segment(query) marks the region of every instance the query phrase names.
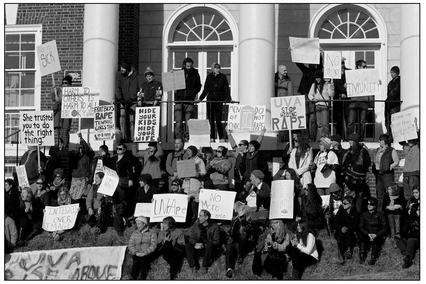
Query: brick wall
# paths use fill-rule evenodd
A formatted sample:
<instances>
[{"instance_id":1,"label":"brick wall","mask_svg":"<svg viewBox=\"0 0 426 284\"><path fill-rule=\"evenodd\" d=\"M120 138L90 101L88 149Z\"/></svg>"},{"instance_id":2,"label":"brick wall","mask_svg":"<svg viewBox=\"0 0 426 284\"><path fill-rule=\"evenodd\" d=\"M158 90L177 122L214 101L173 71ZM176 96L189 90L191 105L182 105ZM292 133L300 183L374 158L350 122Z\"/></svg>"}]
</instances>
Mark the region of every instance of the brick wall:
<instances>
[{"instance_id":1,"label":"brick wall","mask_svg":"<svg viewBox=\"0 0 426 284\"><path fill-rule=\"evenodd\" d=\"M135 67L140 74L143 70L139 70L139 8L140 4L119 4L119 34L118 57L118 62L125 62Z\"/></svg>"}]
</instances>

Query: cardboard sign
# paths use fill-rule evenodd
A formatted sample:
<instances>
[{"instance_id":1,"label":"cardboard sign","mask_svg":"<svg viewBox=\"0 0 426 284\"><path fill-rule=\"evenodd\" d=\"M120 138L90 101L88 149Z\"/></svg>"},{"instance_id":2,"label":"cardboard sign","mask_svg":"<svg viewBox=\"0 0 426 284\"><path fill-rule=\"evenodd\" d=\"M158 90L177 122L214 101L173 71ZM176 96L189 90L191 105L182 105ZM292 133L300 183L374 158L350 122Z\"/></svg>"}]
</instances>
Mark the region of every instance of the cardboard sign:
<instances>
[{"instance_id":1,"label":"cardboard sign","mask_svg":"<svg viewBox=\"0 0 426 284\"><path fill-rule=\"evenodd\" d=\"M380 91L379 76L377 69L358 69L354 70L346 70L345 73L346 78L347 90L348 97L355 97L375 95L380 95Z\"/></svg>"},{"instance_id":2,"label":"cardboard sign","mask_svg":"<svg viewBox=\"0 0 426 284\"><path fill-rule=\"evenodd\" d=\"M43 219L42 228L46 231L51 232L55 232L55 231L72 229L74 227L79 209L79 204L69 204L71 205L66 205L54 207L48 206L45 207L45 211Z\"/></svg>"},{"instance_id":3,"label":"cardboard sign","mask_svg":"<svg viewBox=\"0 0 426 284\"><path fill-rule=\"evenodd\" d=\"M102 141L115 140L115 110L114 105L101 105L103 106L98 106L94 108L94 128L95 132L94 134L95 140Z\"/></svg>"},{"instance_id":4,"label":"cardboard sign","mask_svg":"<svg viewBox=\"0 0 426 284\"><path fill-rule=\"evenodd\" d=\"M294 200L293 198L294 184L294 180L278 180L276 181L272 181L271 196L271 202L269 215L269 219L292 219L293 217Z\"/></svg>"},{"instance_id":5,"label":"cardboard sign","mask_svg":"<svg viewBox=\"0 0 426 284\"><path fill-rule=\"evenodd\" d=\"M57 49L56 40L54 40L41 45L40 45L36 47L37 52L37 56L40 68L40 72L41 76L44 76L61 70L60 62Z\"/></svg>"},{"instance_id":6,"label":"cardboard sign","mask_svg":"<svg viewBox=\"0 0 426 284\"><path fill-rule=\"evenodd\" d=\"M341 77L341 62L342 56L340 51L325 51L324 54L324 78L336 79L340 79Z\"/></svg>"},{"instance_id":7,"label":"cardboard sign","mask_svg":"<svg viewBox=\"0 0 426 284\"><path fill-rule=\"evenodd\" d=\"M54 140L54 120L53 111L20 111L20 126L21 144L29 146L41 145L46 146L51 146L55 145Z\"/></svg>"},{"instance_id":8,"label":"cardboard sign","mask_svg":"<svg viewBox=\"0 0 426 284\"><path fill-rule=\"evenodd\" d=\"M188 145L192 145L198 148L205 147L209 147L210 145L210 124L208 120L190 119L188 122L188 126L190 139L189 140L186 144Z\"/></svg>"},{"instance_id":9,"label":"cardboard sign","mask_svg":"<svg viewBox=\"0 0 426 284\"><path fill-rule=\"evenodd\" d=\"M262 105L256 105L252 106L248 105L230 105L228 113L228 129L235 131L260 131L265 127L265 122L266 106Z\"/></svg>"},{"instance_id":10,"label":"cardboard sign","mask_svg":"<svg viewBox=\"0 0 426 284\"><path fill-rule=\"evenodd\" d=\"M178 70L180 71L168 72L162 73L162 77L163 91L165 92L175 90L186 89L186 84L185 79L184 70Z\"/></svg>"},{"instance_id":11,"label":"cardboard sign","mask_svg":"<svg viewBox=\"0 0 426 284\"><path fill-rule=\"evenodd\" d=\"M283 97L271 98L271 125L273 131L291 130L302 129L306 129L305 96L291 96Z\"/></svg>"},{"instance_id":12,"label":"cardboard sign","mask_svg":"<svg viewBox=\"0 0 426 284\"><path fill-rule=\"evenodd\" d=\"M186 194L154 194L153 197L150 222L162 222L164 218L170 216L174 218L178 222L184 223L186 219L187 210L188 202L188 198Z\"/></svg>"},{"instance_id":13,"label":"cardboard sign","mask_svg":"<svg viewBox=\"0 0 426 284\"><path fill-rule=\"evenodd\" d=\"M392 133L394 141L398 142L407 141L413 139L417 139L418 137L414 121L415 115L412 111L406 110L407 111L402 111L391 115L391 125Z\"/></svg>"},{"instance_id":14,"label":"cardboard sign","mask_svg":"<svg viewBox=\"0 0 426 284\"><path fill-rule=\"evenodd\" d=\"M135 132L134 130L135 135L134 142L149 142L156 141L159 135L160 121L160 107L137 107L135 111L136 115L135 124Z\"/></svg>"},{"instance_id":15,"label":"cardboard sign","mask_svg":"<svg viewBox=\"0 0 426 284\"><path fill-rule=\"evenodd\" d=\"M195 160L193 159L189 159L191 160L183 160L177 161L177 168L178 176L179 178L194 177L196 176Z\"/></svg>"},{"instance_id":16,"label":"cardboard sign","mask_svg":"<svg viewBox=\"0 0 426 284\"><path fill-rule=\"evenodd\" d=\"M18 180L18 184L20 188L30 187L30 185L27 176L25 165L21 165L19 166L15 166L16 171Z\"/></svg>"},{"instance_id":17,"label":"cardboard sign","mask_svg":"<svg viewBox=\"0 0 426 284\"><path fill-rule=\"evenodd\" d=\"M5 264L5 279L8 280L121 280L122 267L127 246L109 246L107 247L93 247L71 248L56 250L32 251L12 253L8 257Z\"/></svg>"},{"instance_id":18,"label":"cardboard sign","mask_svg":"<svg viewBox=\"0 0 426 284\"><path fill-rule=\"evenodd\" d=\"M104 177L99 187L98 192L112 197L117 187L119 182L119 178L116 172L116 171L113 170L105 166L104 167Z\"/></svg>"},{"instance_id":19,"label":"cardboard sign","mask_svg":"<svg viewBox=\"0 0 426 284\"><path fill-rule=\"evenodd\" d=\"M322 207L329 206L330 204L330 195L321 195L322 203Z\"/></svg>"},{"instance_id":20,"label":"cardboard sign","mask_svg":"<svg viewBox=\"0 0 426 284\"><path fill-rule=\"evenodd\" d=\"M99 106L99 94L91 93L89 87L63 87L62 90L62 101L61 118L94 118L95 107Z\"/></svg>"},{"instance_id":21,"label":"cardboard sign","mask_svg":"<svg viewBox=\"0 0 426 284\"><path fill-rule=\"evenodd\" d=\"M147 218L151 217L151 215L152 203L136 203L134 215L136 217L140 216L149 217Z\"/></svg>"},{"instance_id":22,"label":"cardboard sign","mask_svg":"<svg viewBox=\"0 0 426 284\"><path fill-rule=\"evenodd\" d=\"M292 62L304 63L309 64L320 64L320 57L319 38L303 38L289 37L290 46L291 50L291 56Z\"/></svg>"},{"instance_id":23,"label":"cardboard sign","mask_svg":"<svg viewBox=\"0 0 426 284\"><path fill-rule=\"evenodd\" d=\"M72 77L72 86L77 87L82 87L82 70L64 70L64 77L68 75Z\"/></svg>"},{"instance_id":24,"label":"cardboard sign","mask_svg":"<svg viewBox=\"0 0 426 284\"><path fill-rule=\"evenodd\" d=\"M211 219L228 220L232 220L234 203L236 192L230 191L211 190L205 189L201 189L199 197L199 208L198 213L203 209L208 210L211 214Z\"/></svg>"}]
</instances>

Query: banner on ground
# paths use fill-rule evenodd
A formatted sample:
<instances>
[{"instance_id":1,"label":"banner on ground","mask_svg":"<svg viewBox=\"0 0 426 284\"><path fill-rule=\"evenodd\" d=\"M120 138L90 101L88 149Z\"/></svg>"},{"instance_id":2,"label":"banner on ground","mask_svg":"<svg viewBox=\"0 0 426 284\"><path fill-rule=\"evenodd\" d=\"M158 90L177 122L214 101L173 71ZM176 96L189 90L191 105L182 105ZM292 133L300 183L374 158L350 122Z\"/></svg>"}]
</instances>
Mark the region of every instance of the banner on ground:
<instances>
[{"instance_id":1,"label":"banner on ground","mask_svg":"<svg viewBox=\"0 0 426 284\"><path fill-rule=\"evenodd\" d=\"M292 62L311 64L320 64L320 55L319 38L303 38L289 37L290 46L291 50L291 56Z\"/></svg>"},{"instance_id":2,"label":"banner on ground","mask_svg":"<svg viewBox=\"0 0 426 284\"><path fill-rule=\"evenodd\" d=\"M62 99L61 118L94 118L95 107L99 106L99 94L91 93L90 88L86 87L62 87Z\"/></svg>"},{"instance_id":3,"label":"banner on ground","mask_svg":"<svg viewBox=\"0 0 426 284\"><path fill-rule=\"evenodd\" d=\"M340 51L324 51L324 78L335 79L341 79L341 64L342 56Z\"/></svg>"},{"instance_id":4,"label":"banner on ground","mask_svg":"<svg viewBox=\"0 0 426 284\"><path fill-rule=\"evenodd\" d=\"M149 217L147 218L151 217L151 215L152 203L136 203L134 215L136 217L140 216Z\"/></svg>"},{"instance_id":5,"label":"banner on ground","mask_svg":"<svg viewBox=\"0 0 426 284\"><path fill-rule=\"evenodd\" d=\"M55 250L34 251L13 253L9 255L5 264L5 279L8 280L121 280L122 266L124 259L126 250L126 246L111 246L109 247L92 247L70 248Z\"/></svg>"},{"instance_id":6,"label":"banner on ground","mask_svg":"<svg viewBox=\"0 0 426 284\"><path fill-rule=\"evenodd\" d=\"M134 136L135 135L134 142L151 142L156 141L159 135L160 121L160 107L137 107L135 111L136 115Z\"/></svg>"},{"instance_id":7,"label":"banner on ground","mask_svg":"<svg viewBox=\"0 0 426 284\"><path fill-rule=\"evenodd\" d=\"M150 222L162 222L164 218L170 216L174 218L178 222L184 223L186 219L187 210L188 202L188 195L184 194L154 194L153 197Z\"/></svg>"},{"instance_id":8,"label":"banner on ground","mask_svg":"<svg viewBox=\"0 0 426 284\"><path fill-rule=\"evenodd\" d=\"M112 197L119 183L119 178L116 172L116 171L113 170L105 166L104 167L104 177L99 187L98 192Z\"/></svg>"},{"instance_id":9,"label":"banner on ground","mask_svg":"<svg viewBox=\"0 0 426 284\"><path fill-rule=\"evenodd\" d=\"M346 70L345 72L347 88L347 93L348 97L356 97L376 95L380 94L379 74L377 69L357 69L355 70Z\"/></svg>"},{"instance_id":10,"label":"banner on ground","mask_svg":"<svg viewBox=\"0 0 426 284\"><path fill-rule=\"evenodd\" d=\"M56 40L54 40L41 45L40 45L36 47L37 52L37 56L40 68L40 72L41 76L44 76L61 70L60 62L57 49Z\"/></svg>"},{"instance_id":11,"label":"banner on ground","mask_svg":"<svg viewBox=\"0 0 426 284\"><path fill-rule=\"evenodd\" d=\"M51 232L55 232L55 231L72 229L74 227L79 209L79 204L69 204L71 205L55 206L57 207L46 206L43 219L42 228L46 231Z\"/></svg>"},{"instance_id":12,"label":"banner on ground","mask_svg":"<svg viewBox=\"0 0 426 284\"><path fill-rule=\"evenodd\" d=\"M184 70L178 70L180 71L168 72L162 73L162 77L163 91L165 92L175 90L186 89Z\"/></svg>"},{"instance_id":13,"label":"banner on ground","mask_svg":"<svg viewBox=\"0 0 426 284\"><path fill-rule=\"evenodd\" d=\"M271 98L271 122L272 130L277 131L287 130L306 129L305 96L301 95L302 96L292 96Z\"/></svg>"},{"instance_id":14,"label":"banner on ground","mask_svg":"<svg viewBox=\"0 0 426 284\"><path fill-rule=\"evenodd\" d=\"M21 140L21 145L34 146L38 145L39 146L51 146L55 145L54 140L54 120L53 111L20 111L20 119L19 123Z\"/></svg>"},{"instance_id":15,"label":"banner on ground","mask_svg":"<svg viewBox=\"0 0 426 284\"><path fill-rule=\"evenodd\" d=\"M229 105L228 118L228 129L235 131L260 131L265 127L265 122L266 106L262 105Z\"/></svg>"},{"instance_id":16,"label":"banner on ground","mask_svg":"<svg viewBox=\"0 0 426 284\"><path fill-rule=\"evenodd\" d=\"M95 131L94 136L96 141L102 141L115 140L115 110L114 105L102 105L94 108L94 129Z\"/></svg>"},{"instance_id":17,"label":"banner on ground","mask_svg":"<svg viewBox=\"0 0 426 284\"><path fill-rule=\"evenodd\" d=\"M199 197L199 208L198 213L203 209L208 210L211 214L211 219L228 220L232 220L233 215L234 199L235 201L236 192L230 191L211 190L205 189L201 189Z\"/></svg>"},{"instance_id":18,"label":"banner on ground","mask_svg":"<svg viewBox=\"0 0 426 284\"><path fill-rule=\"evenodd\" d=\"M198 148L205 147L209 147L210 145L210 124L208 120L191 119L188 121L189 137L190 135L189 140L186 144L188 145L192 145Z\"/></svg>"},{"instance_id":19,"label":"banner on ground","mask_svg":"<svg viewBox=\"0 0 426 284\"><path fill-rule=\"evenodd\" d=\"M187 160L183 160L177 161L177 168L178 176L179 178L194 177L196 176L195 161L194 159L191 159Z\"/></svg>"},{"instance_id":20,"label":"banner on ground","mask_svg":"<svg viewBox=\"0 0 426 284\"><path fill-rule=\"evenodd\" d=\"M23 188L26 187L30 187L30 186L27 175L25 165L21 165L19 166L15 166L16 171L18 180L18 183L19 187Z\"/></svg>"},{"instance_id":21,"label":"banner on ground","mask_svg":"<svg viewBox=\"0 0 426 284\"><path fill-rule=\"evenodd\" d=\"M295 216L293 216L294 201L293 197L294 193L294 180L277 180L272 182L271 195L271 199L270 212L269 219L283 219L281 218L291 219Z\"/></svg>"},{"instance_id":22,"label":"banner on ground","mask_svg":"<svg viewBox=\"0 0 426 284\"><path fill-rule=\"evenodd\" d=\"M398 142L407 141L413 139L417 139L418 135L416 129L414 119L415 121L415 114L411 111L405 110L407 111L402 111L391 115L391 125L392 133L394 141Z\"/></svg>"}]
</instances>

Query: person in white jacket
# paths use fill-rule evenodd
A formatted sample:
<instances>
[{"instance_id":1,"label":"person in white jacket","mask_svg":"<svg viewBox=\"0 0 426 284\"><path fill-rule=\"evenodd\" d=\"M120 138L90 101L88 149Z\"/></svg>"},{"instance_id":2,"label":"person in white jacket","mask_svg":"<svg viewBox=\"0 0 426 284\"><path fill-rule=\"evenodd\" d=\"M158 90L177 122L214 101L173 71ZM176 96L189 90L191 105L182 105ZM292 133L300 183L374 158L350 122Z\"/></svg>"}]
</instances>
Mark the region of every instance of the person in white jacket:
<instances>
[{"instance_id":1,"label":"person in white jacket","mask_svg":"<svg viewBox=\"0 0 426 284\"><path fill-rule=\"evenodd\" d=\"M293 140L294 144L294 149L289 148L290 155L288 167L294 169L296 172L304 189L307 189L308 184L312 183L312 178L311 174L309 170L309 166L313 160L313 154L312 149L309 144L306 138L300 133L298 133Z\"/></svg>"},{"instance_id":2,"label":"person in white jacket","mask_svg":"<svg viewBox=\"0 0 426 284\"><path fill-rule=\"evenodd\" d=\"M336 182L336 174L335 170L339 163L337 156L333 151L330 151L331 145L331 140L326 137L321 139L319 146L320 146L320 150L314 159L313 163L312 168L316 170L315 175L314 183L317 188L319 195L330 195L330 190L329 188L331 184Z\"/></svg>"}]
</instances>

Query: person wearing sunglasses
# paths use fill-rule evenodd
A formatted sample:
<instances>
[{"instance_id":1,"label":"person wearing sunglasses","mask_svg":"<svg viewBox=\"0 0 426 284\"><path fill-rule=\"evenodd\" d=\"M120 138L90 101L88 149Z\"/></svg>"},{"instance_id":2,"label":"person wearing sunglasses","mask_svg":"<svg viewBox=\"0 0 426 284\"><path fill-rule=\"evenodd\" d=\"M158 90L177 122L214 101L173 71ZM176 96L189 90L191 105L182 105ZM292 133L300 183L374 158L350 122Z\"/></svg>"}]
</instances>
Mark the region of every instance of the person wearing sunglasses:
<instances>
[{"instance_id":1,"label":"person wearing sunglasses","mask_svg":"<svg viewBox=\"0 0 426 284\"><path fill-rule=\"evenodd\" d=\"M208 169L207 173L209 174L210 178L214 185L215 189L222 190L228 190L229 186L228 173L232 166L231 162L227 159L227 148L223 146L219 146L217 150L216 149L216 154L212 161L210 161L208 165Z\"/></svg>"},{"instance_id":2,"label":"person wearing sunglasses","mask_svg":"<svg viewBox=\"0 0 426 284\"><path fill-rule=\"evenodd\" d=\"M53 86L51 92L51 98L54 103L52 108L54 115L54 129L58 131L58 138L62 138L62 139L67 146L69 143L69 134L71 126L72 120L71 118L62 118L61 113L62 107L62 93L64 87L72 87L72 76L68 75L63 77L61 87Z\"/></svg>"},{"instance_id":3,"label":"person wearing sunglasses","mask_svg":"<svg viewBox=\"0 0 426 284\"><path fill-rule=\"evenodd\" d=\"M69 189L71 184L70 183L70 182L65 179L64 175L64 171L62 168L58 168L54 170L53 175L53 181L49 183L48 184L46 188L46 189L48 193L50 202L49 201L50 206L57 206L57 204L58 192L60 188L65 187Z\"/></svg>"}]
</instances>

